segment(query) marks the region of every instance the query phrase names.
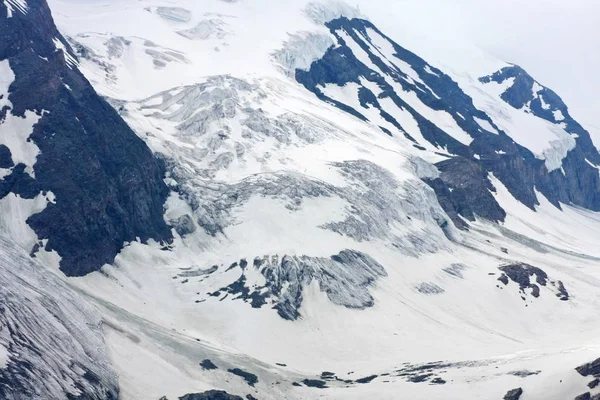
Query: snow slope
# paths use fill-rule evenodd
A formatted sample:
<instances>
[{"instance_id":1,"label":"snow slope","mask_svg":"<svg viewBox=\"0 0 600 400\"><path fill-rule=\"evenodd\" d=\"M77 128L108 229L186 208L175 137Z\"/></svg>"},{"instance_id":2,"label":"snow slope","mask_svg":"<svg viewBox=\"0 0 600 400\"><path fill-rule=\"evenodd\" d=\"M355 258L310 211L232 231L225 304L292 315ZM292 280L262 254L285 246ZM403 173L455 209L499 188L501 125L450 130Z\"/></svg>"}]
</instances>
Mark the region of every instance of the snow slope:
<instances>
[{"instance_id":1,"label":"snow slope","mask_svg":"<svg viewBox=\"0 0 600 400\"><path fill-rule=\"evenodd\" d=\"M54 17L64 34L89 47L102 56L105 52L106 42L102 35L120 36L128 40L138 37L183 53L193 66L175 63L168 65L164 70L156 71L151 67L152 61L143 57L124 59L118 70L125 77L113 83L106 81L104 72L92 61L83 60L81 68L100 92L121 99L140 99L177 86L194 83L201 77L213 75L235 74L241 72L261 75L278 75L277 67L271 62L271 54L289 37L288 33L311 31L327 34L325 27L320 29L310 20L303 15L304 2L280 3L262 0L258 2L229 2L218 0L202 3L190 0L177 2L177 7L184 9L190 16L189 21L183 21L163 18L164 12L158 7L171 7L173 3L126 0L122 2L102 1L78 2L75 6L71 0L51 2ZM187 35L180 32L192 32Z\"/></svg>"},{"instance_id":2,"label":"snow slope","mask_svg":"<svg viewBox=\"0 0 600 400\"><path fill-rule=\"evenodd\" d=\"M435 44L422 45L424 55L437 54L432 65L394 47L402 38L389 38L360 19L360 10L337 2L211 1L55 0L49 2L60 30L68 37L84 74L165 164L171 194L165 205L165 220L172 225L175 240L170 244L131 242L111 264L86 276L64 280L101 311L105 338L123 399L170 399L215 388L262 399L365 398L438 398L501 399L509 389L524 388L522 399L570 399L587 390L586 379L573 369L600 356L597 317L600 256L594 239L600 228L598 213L545 196L537 181L526 185L536 202L525 204L508 178L487 165L485 150L501 158L519 145L526 147L544 174L571 174L569 150L577 148L571 133L535 115L507 104L498 85L478 80L508 65L464 45L464 53L435 52ZM480 167L483 190L507 215L493 223L483 215L450 214L439 189L430 182L446 179L446 194L456 205L461 187L448 184L444 162L462 157ZM500 137L512 146L483 148L479 143ZM25 218L11 212L17 222L2 220L2 227L26 226ZM235 368L254 374L258 382L248 384ZM211 360L217 369L202 368L203 360ZM332 59L344 68L326 70Z\"/></svg>"},{"instance_id":3,"label":"snow slope","mask_svg":"<svg viewBox=\"0 0 600 400\"><path fill-rule=\"evenodd\" d=\"M119 392L117 377L109 360L104 341L102 317L94 307L69 286L56 277L37 261L32 259L18 244L1 233L0 238L0 301L2 305L2 313L0 319L0 374L2 381L0 396L5 399L38 399L63 398L67 395L76 396L85 394L95 399L116 399Z\"/></svg>"}]
</instances>

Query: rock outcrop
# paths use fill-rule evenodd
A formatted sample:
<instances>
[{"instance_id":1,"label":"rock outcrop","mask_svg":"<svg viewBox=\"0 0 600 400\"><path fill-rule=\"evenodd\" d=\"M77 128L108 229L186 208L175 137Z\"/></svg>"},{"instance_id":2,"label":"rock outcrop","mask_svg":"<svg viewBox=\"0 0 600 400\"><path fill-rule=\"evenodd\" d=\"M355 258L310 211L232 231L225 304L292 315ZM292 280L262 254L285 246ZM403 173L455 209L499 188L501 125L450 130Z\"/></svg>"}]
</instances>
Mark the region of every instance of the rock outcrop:
<instances>
[{"instance_id":1,"label":"rock outcrop","mask_svg":"<svg viewBox=\"0 0 600 400\"><path fill-rule=\"evenodd\" d=\"M0 179L0 199L12 192L28 200L40 194L53 193L53 198L41 212L30 216L27 222L48 251L55 250L61 257L61 270L68 275L84 275L112 262L125 243L138 239L164 241L171 240L171 233L163 219L163 204L169 191L163 182L164 168L141 139L137 137L111 106L98 95L77 68L77 62L69 45L57 30L45 0L29 0L24 8L15 8L0 1L0 62L8 63L13 78L6 93L0 93L2 113L0 117L0 130L8 119L33 121L29 131L24 130L19 140L32 148L29 160L12 160L5 146L0 146L0 160L5 167L15 165L8 176Z\"/></svg>"}]
</instances>

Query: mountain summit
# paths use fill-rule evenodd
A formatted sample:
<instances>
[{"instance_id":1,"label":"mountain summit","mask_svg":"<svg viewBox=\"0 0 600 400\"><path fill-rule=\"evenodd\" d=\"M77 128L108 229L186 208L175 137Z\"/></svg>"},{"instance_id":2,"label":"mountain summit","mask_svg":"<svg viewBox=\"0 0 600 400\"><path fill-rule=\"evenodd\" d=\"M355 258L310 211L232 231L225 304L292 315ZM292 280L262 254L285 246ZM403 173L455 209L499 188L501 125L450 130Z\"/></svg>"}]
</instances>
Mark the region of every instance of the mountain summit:
<instances>
[{"instance_id":1,"label":"mountain summit","mask_svg":"<svg viewBox=\"0 0 600 400\"><path fill-rule=\"evenodd\" d=\"M442 41L422 42L380 28L379 22L351 4L334 1L213 0L141 1L3 0L0 4L0 325L0 397L11 399L430 399L578 399L598 396L598 310L600 207L600 152L589 132L573 118L562 98L518 66L501 61L465 43L442 49Z\"/></svg>"}]
</instances>

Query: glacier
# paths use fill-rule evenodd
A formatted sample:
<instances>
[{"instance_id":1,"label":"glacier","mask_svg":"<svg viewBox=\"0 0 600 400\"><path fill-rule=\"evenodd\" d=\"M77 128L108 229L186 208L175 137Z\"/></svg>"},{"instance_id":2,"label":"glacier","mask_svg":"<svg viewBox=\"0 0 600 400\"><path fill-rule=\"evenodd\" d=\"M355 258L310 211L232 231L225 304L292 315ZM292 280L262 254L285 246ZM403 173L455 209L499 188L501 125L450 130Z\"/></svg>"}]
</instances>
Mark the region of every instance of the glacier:
<instances>
[{"instance_id":1,"label":"glacier","mask_svg":"<svg viewBox=\"0 0 600 400\"><path fill-rule=\"evenodd\" d=\"M4 1L0 7L0 39L22 31L28 51L22 52L8 41L0 41L0 264L2 275L0 330L0 392L13 398L232 399L498 398L562 400L597 396L598 322L600 203L600 156L587 130L574 119L560 97L521 69L466 45L421 41L386 26L354 5L336 1L173 1L57 0Z\"/></svg>"},{"instance_id":2,"label":"glacier","mask_svg":"<svg viewBox=\"0 0 600 400\"><path fill-rule=\"evenodd\" d=\"M0 396L6 400L64 398L68 396L92 399L117 399L119 395L117 376L112 367L106 350L102 327L103 321L100 313L86 298L48 271L12 240L2 235L0 239L0 259L1 277L0 302L2 310L0 321L0 344L2 355L0 366Z\"/></svg>"}]
</instances>

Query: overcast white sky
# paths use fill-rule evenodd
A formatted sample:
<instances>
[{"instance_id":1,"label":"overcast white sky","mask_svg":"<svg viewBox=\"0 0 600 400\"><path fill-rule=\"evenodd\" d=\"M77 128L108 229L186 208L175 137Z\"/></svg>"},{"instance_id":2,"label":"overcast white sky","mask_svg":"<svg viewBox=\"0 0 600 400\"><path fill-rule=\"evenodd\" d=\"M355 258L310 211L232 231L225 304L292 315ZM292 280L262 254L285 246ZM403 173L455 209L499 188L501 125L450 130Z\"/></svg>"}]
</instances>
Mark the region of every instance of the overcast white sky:
<instances>
[{"instance_id":1,"label":"overcast white sky","mask_svg":"<svg viewBox=\"0 0 600 400\"><path fill-rule=\"evenodd\" d=\"M571 109L573 116L588 127L596 125L595 133L600 135L600 0L355 0L360 6L362 11L373 19L385 18L399 24L422 24L423 30L437 31L441 35L459 35L505 61L521 65L536 79L557 92Z\"/></svg>"}]
</instances>

